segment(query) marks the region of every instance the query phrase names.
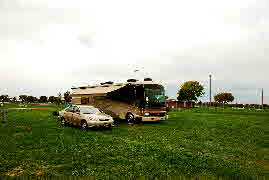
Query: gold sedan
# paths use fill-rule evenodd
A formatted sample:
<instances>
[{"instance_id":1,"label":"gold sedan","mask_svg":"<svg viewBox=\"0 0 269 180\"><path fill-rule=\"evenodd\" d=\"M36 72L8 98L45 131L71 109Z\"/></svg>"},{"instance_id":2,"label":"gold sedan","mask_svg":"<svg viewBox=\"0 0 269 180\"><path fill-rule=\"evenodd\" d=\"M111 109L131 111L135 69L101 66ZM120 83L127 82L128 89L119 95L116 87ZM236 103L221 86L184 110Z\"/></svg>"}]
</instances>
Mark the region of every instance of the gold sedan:
<instances>
[{"instance_id":1,"label":"gold sedan","mask_svg":"<svg viewBox=\"0 0 269 180\"><path fill-rule=\"evenodd\" d=\"M62 124L71 124L77 126L78 126L83 130L84 130L91 127L106 127L111 128L113 125L114 121L112 117L106 114L101 112L96 108L92 106L74 105L71 106L59 112L59 114Z\"/></svg>"}]
</instances>

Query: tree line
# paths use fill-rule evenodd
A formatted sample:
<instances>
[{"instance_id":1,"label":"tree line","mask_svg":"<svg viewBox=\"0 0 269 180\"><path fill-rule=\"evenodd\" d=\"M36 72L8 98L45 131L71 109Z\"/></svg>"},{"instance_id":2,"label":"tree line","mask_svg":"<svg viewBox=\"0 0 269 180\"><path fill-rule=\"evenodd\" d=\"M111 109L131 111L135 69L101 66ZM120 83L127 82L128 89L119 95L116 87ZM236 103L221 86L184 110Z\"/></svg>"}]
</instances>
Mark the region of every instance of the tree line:
<instances>
[{"instance_id":1,"label":"tree line","mask_svg":"<svg viewBox=\"0 0 269 180\"><path fill-rule=\"evenodd\" d=\"M18 96L20 98L18 99L15 97L10 97L7 95L0 95L0 102L11 102L32 103L48 103L48 102L57 104L68 103L72 100L71 99L70 92L68 91L64 93L63 97L62 99L62 94L60 93L59 92L57 96L41 96L38 98L34 96L28 95L23 94ZM63 99L65 100L62 100Z\"/></svg>"},{"instance_id":2,"label":"tree line","mask_svg":"<svg viewBox=\"0 0 269 180\"><path fill-rule=\"evenodd\" d=\"M222 92L214 95L214 102L208 103L210 102L206 102L202 103L200 100L198 103L198 98L204 95L204 87L197 81L185 81L180 87L177 93L177 100L183 102L191 102L192 104L196 104L200 106L204 106L202 105L216 107L220 106L227 107L247 108L254 108L256 109L261 107L261 105L257 104L227 104L233 102L235 98L233 94L230 92ZM264 104L263 103L262 108L269 108L269 104Z\"/></svg>"}]
</instances>

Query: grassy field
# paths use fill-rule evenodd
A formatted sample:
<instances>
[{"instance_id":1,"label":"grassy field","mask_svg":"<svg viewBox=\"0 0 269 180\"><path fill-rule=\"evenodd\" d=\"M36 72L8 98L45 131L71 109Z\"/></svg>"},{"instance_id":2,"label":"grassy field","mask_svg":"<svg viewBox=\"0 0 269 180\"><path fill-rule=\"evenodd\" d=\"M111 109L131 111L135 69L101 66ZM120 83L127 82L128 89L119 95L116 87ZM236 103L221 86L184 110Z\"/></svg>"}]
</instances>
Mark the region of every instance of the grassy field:
<instances>
[{"instance_id":1,"label":"grassy field","mask_svg":"<svg viewBox=\"0 0 269 180\"><path fill-rule=\"evenodd\" d=\"M82 176L94 176L100 180L109 176L116 177L124 176L130 178L143 177L147 179L152 179L170 176L187 177L194 177L199 176L213 179L220 176L235 177L246 177L250 178L265 177L269 175L269 112L242 111L215 109L210 110L198 109L179 111L173 111L169 113L169 120L164 122L129 125L124 122L117 123L112 130L94 130L82 131L75 127L62 126L52 114L57 108L52 105L48 106L44 105L34 105L30 107L44 107L49 109L17 110L10 110L6 121L1 120L0 127L0 175L29 175L33 176L42 175L67 176L71 175ZM14 104L8 107L16 107Z\"/></svg>"}]
</instances>

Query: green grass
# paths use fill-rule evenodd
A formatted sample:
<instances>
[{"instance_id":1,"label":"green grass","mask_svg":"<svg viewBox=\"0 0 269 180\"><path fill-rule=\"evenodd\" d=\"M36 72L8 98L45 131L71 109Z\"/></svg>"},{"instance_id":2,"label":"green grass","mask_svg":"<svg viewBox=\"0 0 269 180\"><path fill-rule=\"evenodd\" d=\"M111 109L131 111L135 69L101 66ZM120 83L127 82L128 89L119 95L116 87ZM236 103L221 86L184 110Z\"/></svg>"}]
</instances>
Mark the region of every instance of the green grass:
<instances>
[{"instance_id":1,"label":"green grass","mask_svg":"<svg viewBox=\"0 0 269 180\"><path fill-rule=\"evenodd\" d=\"M94 176L101 179L111 176L117 177L122 176L130 178L143 177L147 179L152 179L170 176L185 177L203 176L213 179L220 176L235 177L253 177L269 175L269 144L268 140L269 124L269 112L239 111L227 109L217 110L195 109L169 113L169 120L164 122L129 125L124 122L117 123L113 130L96 130L82 131L77 128L60 125L56 118L52 116L52 112L57 107L49 106L49 109L41 109L29 111L17 111L13 110L9 112L7 121L1 121L0 128L0 175L42 175L67 176L71 175L82 176Z\"/></svg>"}]
</instances>

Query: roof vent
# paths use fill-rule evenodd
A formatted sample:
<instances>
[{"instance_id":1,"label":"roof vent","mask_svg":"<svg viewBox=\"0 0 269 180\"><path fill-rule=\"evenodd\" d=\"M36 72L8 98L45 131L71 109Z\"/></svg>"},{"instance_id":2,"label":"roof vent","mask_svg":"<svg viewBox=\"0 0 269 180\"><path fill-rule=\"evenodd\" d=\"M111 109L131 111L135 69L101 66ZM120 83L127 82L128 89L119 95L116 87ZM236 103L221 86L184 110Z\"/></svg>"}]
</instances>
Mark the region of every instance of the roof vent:
<instances>
[{"instance_id":1,"label":"roof vent","mask_svg":"<svg viewBox=\"0 0 269 180\"><path fill-rule=\"evenodd\" d=\"M137 80L135 79L128 79L127 82L137 82Z\"/></svg>"},{"instance_id":2,"label":"roof vent","mask_svg":"<svg viewBox=\"0 0 269 180\"><path fill-rule=\"evenodd\" d=\"M113 84L115 82L109 81L107 82L104 83L106 84Z\"/></svg>"},{"instance_id":3,"label":"roof vent","mask_svg":"<svg viewBox=\"0 0 269 180\"><path fill-rule=\"evenodd\" d=\"M107 84L110 85L111 85L115 82L109 81L105 82L99 84L103 85Z\"/></svg>"},{"instance_id":4,"label":"roof vent","mask_svg":"<svg viewBox=\"0 0 269 180\"><path fill-rule=\"evenodd\" d=\"M152 79L150 78L144 78L144 81L152 81Z\"/></svg>"}]
</instances>

